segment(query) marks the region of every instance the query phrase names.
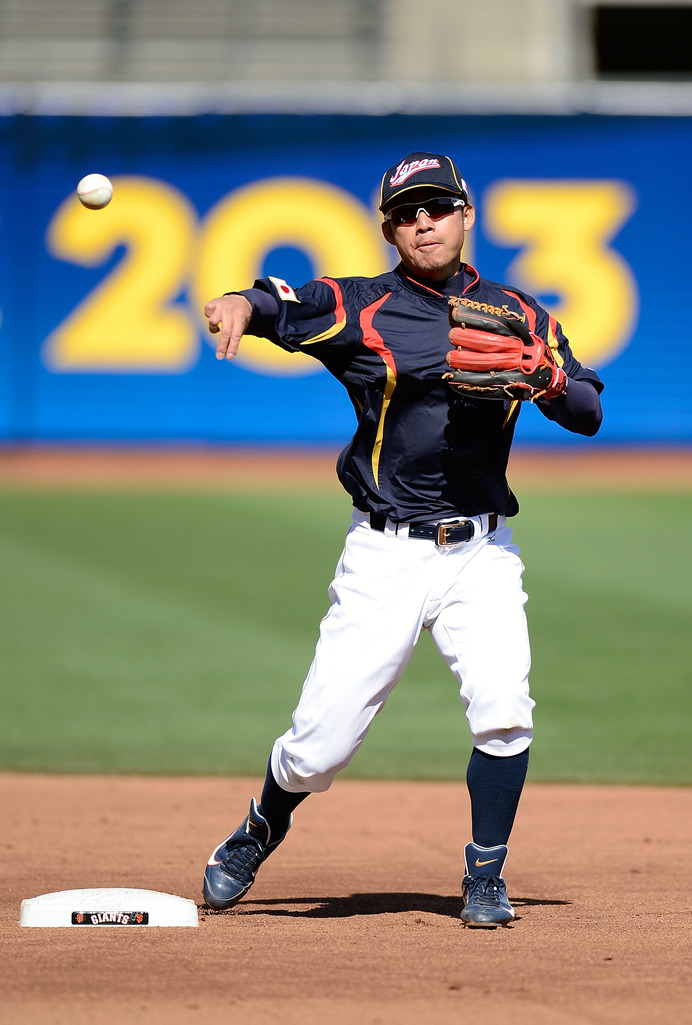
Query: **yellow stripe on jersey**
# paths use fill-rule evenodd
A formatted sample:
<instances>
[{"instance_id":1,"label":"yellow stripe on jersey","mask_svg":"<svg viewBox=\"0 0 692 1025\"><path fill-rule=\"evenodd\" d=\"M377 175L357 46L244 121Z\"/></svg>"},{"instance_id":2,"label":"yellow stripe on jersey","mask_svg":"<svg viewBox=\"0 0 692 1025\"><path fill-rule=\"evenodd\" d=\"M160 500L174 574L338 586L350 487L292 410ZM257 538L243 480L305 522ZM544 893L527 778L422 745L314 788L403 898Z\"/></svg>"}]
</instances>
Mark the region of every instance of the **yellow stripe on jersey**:
<instances>
[{"instance_id":1,"label":"yellow stripe on jersey","mask_svg":"<svg viewBox=\"0 0 692 1025\"><path fill-rule=\"evenodd\" d=\"M346 315L344 314L342 319L336 321L333 326L321 333L300 343L301 346L304 346L327 340L338 334L346 325Z\"/></svg>"},{"instance_id":2,"label":"yellow stripe on jersey","mask_svg":"<svg viewBox=\"0 0 692 1025\"><path fill-rule=\"evenodd\" d=\"M330 339L339 333L346 326L347 316L344 305L342 292L338 283L332 279L324 277L316 279L329 287L334 294L335 304L334 315L335 313L335 324L319 334L300 343L302 345L309 345Z\"/></svg>"},{"instance_id":3,"label":"yellow stripe on jersey","mask_svg":"<svg viewBox=\"0 0 692 1025\"><path fill-rule=\"evenodd\" d=\"M564 366L564 360L558 349L558 340L555 332L556 324L553 318L549 317L547 341L554 355L556 363L560 367Z\"/></svg>"},{"instance_id":4,"label":"yellow stripe on jersey","mask_svg":"<svg viewBox=\"0 0 692 1025\"><path fill-rule=\"evenodd\" d=\"M393 370L386 364L387 378L379 421L372 456L372 467L375 484L379 489L379 464L382 446L384 431L384 421L393 392L396 386L396 376Z\"/></svg>"},{"instance_id":5,"label":"yellow stripe on jersey","mask_svg":"<svg viewBox=\"0 0 692 1025\"><path fill-rule=\"evenodd\" d=\"M519 401L515 399L511 401L507 414L503 422L502 428L504 429L511 421L515 413L518 413Z\"/></svg>"}]
</instances>

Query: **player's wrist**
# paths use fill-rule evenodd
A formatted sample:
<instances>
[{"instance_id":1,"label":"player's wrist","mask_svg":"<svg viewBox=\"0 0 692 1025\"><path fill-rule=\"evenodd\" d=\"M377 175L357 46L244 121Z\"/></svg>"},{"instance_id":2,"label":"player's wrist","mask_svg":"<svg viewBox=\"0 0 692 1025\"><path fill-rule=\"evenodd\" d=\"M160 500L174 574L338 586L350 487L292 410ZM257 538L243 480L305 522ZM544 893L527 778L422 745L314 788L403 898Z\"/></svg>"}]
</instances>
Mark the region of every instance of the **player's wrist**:
<instances>
[{"instance_id":1,"label":"player's wrist","mask_svg":"<svg viewBox=\"0 0 692 1025\"><path fill-rule=\"evenodd\" d=\"M543 394L542 398L548 402L566 393L568 380L567 376L563 369L556 366L553 381Z\"/></svg>"}]
</instances>

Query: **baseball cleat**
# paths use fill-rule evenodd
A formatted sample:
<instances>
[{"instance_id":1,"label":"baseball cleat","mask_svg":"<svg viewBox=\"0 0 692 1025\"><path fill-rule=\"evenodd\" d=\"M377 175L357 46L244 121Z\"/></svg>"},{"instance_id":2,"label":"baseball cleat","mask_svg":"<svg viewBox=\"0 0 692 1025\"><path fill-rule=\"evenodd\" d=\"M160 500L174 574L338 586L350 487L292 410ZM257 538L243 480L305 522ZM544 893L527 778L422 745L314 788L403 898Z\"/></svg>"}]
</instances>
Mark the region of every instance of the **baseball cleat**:
<instances>
[{"instance_id":1,"label":"baseball cleat","mask_svg":"<svg viewBox=\"0 0 692 1025\"><path fill-rule=\"evenodd\" d=\"M489 848L484 848L470 842L465 849L465 859L466 873L462 882L462 897L465 904L460 916L465 925L473 927L490 927L505 926L514 919L515 913L508 899L506 886L502 873L508 850L505 845Z\"/></svg>"},{"instance_id":2,"label":"baseball cleat","mask_svg":"<svg viewBox=\"0 0 692 1025\"><path fill-rule=\"evenodd\" d=\"M239 828L214 849L210 857L204 874L203 889L204 898L209 907L216 909L227 909L232 907L245 896L253 884L260 865L284 839L292 823L292 816L284 832L276 839L271 839L271 831L267 820L259 813L255 799L252 798L249 815Z\"/></svg>"}]
</instances>

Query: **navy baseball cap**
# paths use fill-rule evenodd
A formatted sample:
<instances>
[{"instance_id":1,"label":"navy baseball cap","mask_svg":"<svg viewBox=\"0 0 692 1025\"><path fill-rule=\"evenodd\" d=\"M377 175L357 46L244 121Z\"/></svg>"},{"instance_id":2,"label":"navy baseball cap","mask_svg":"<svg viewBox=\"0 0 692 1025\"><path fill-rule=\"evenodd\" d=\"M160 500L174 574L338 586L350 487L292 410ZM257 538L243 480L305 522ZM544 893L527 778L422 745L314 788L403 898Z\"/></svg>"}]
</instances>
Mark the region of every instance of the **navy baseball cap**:
<instances>
[{"instance_id":1,"label":"navy baseball cap","mask_svg":"<svg viewBox=\"0 0 692 1025\"><path fill-rule=\"evenodd\" d=\"M384 173L381 185L379 210L383 211L395 204L396 199L405 202L407 193L421 188L434 189L459 197L468 203L468 188L458 169L448 156L439 154L420 152L412 152Z\"/></svg>"}]
</instances>

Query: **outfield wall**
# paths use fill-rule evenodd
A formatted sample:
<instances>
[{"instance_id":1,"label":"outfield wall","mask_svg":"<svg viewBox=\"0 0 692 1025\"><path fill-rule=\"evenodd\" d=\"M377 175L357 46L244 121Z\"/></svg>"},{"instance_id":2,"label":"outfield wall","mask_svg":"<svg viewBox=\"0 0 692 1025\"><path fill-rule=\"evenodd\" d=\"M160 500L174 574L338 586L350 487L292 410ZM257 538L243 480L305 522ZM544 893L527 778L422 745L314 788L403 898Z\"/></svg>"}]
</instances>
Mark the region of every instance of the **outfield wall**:
<instances>
[{"instance_id":1,"label":"outfield wall","mask_svg":"<svg viewBox=\"0 0 692 1025\"><path fill-rule=\"evenodd\" d=\"M393 265L393 252L381 239L375 196L382 170L413 149L448 152L462 168L480 213L466 256L487 277L517 285L537 296L561 321L579 359L598 368L606 383L604 426L595 444L689 444L692 440L692 409L685 395L643 394L652 367L688 345L685 317L692 217L688 200L692 118L615 116L473 116L238 114L185 117L131 117L5 116L0 126L0 442L163 442L340 444L353 430L353 412L342 388L310 357L286 355L265 342L248 339L233 366L216 362L201 312L205 300L224 291L249 286L257 275L275 274L296 285L315 275L377 274ZM91 171L107 173L115 183L115 198L103 212L84 211L73 194L78 178ZM527 444L567 444L574 440L528 408L519 420L518 441Z\"/></svg>"}]
</instances>

